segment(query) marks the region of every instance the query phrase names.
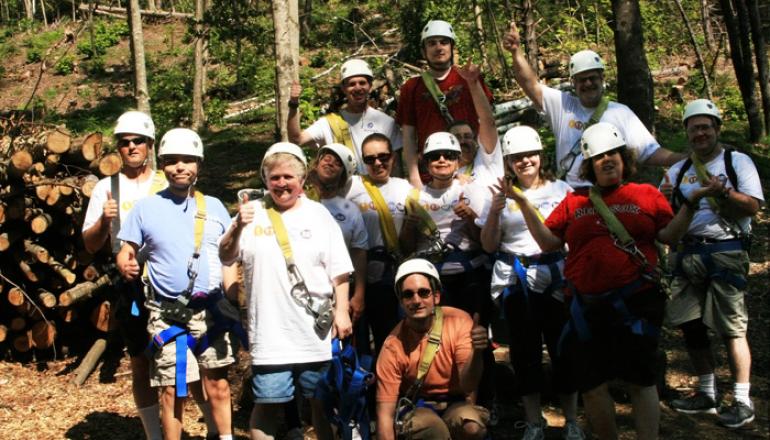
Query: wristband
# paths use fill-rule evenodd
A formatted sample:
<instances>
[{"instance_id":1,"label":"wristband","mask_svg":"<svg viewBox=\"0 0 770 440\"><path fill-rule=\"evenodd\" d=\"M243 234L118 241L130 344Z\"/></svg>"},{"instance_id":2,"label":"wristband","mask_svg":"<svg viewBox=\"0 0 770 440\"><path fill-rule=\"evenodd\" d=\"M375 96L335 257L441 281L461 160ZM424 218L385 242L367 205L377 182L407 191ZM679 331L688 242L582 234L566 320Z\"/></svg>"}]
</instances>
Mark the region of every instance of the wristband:
<instances>
[{"instance_id":1,"label":"wristband","mask_svg":"<svg viewBox=\"0 0 770 440\"><path fill-rule=\"evenodd\" d=\"M295 109L299 107L299 100L289 100L288 103L289 108L291 108Z\"/></svg>"}]
</instances>

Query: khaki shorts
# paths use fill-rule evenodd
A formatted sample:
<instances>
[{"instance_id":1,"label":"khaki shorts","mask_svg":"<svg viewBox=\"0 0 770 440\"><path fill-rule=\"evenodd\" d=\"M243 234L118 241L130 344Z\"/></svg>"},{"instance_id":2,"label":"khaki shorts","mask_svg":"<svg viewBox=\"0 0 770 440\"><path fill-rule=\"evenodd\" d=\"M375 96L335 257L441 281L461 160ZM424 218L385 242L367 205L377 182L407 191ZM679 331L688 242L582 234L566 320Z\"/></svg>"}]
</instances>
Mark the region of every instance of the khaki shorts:
<instances>
[{"instance_id":1,"label":"khaki shorts","mask_svg":"<svg viewBox=\"0 0 770 440\"><path fill-rule=\"evenodd\" d=\"M467 421L473 421L485 428L489 420L489 412L486 408L465 402L457 402L452 404L440 415L431 409L423 407L416 408L414 412L405 422L409 433L408 438L414 440L436 440L456 438L462 438L463 425Z\"/></svg>"},{"instance_id":2,"label":"khaki shorts","mask_svg":"<svg viewBox=\"0 0 770 440\"><path fill-rule=\"evenodd\" d=\"M710 278L700 256L696 253L683 256L680 269L682 273L672 279L671 288L672 296L666 307L666 323L673 327L698 319L722 337L732 338L746 336L748 317L745 300L745 291L737 288L720 278ZM711 254L714 263L719 269L723 269L736 276L748 277L749 259L746 251L728 251ZM672 262L678 261L675 252L671 257Z\"/></svg>"},{"instance_id":3,"label":"khaki shorts","mask_svg":"<svg viewBox=\"0 0 770 440\"><path fill-rule=\"evenodd\" d=\"M237 338L232 338L230 332L225 332L215 339L209 341L209 347L196 357L190 349L187 350L187 384L200 380L199 367L205 369L215 369L234 364L237 347L236 342ZM176 342L172 341L156 351L151 361L151 370L150 381L152 387L165 386L174 386L176 382ZM197 341L205 333L207 329L213 327L213 320L210 313L205 309L194 314L188 325L190 333ZM147 329L149 334L154 336L170 326L160 318L160 311L156 309L150 309Z\"/></svg>"}]
</instances>

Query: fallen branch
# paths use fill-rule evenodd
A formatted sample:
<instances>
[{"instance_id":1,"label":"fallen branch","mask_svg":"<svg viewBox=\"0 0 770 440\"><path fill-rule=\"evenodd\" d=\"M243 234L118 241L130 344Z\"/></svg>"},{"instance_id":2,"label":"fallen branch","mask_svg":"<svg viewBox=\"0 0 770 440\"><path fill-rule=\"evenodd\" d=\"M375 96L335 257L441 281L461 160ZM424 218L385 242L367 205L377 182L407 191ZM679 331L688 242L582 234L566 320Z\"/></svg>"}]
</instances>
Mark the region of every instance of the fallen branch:
<instances>
[{"instance_id":1,"label":"fallen branch","mask_svg":"<svg viewBox=\"0 0 770 440\"><path fill-rule=\"evenodd\" d=\"M172 18L193 19L193 13L182 13L171 11L163 11L157 10L153 11L145 10L140 10L141 15L146 16L164 18ZM98 14L115 16L125 18L126 16L126 8L122 7L115 7L111 6L97 5L93 12ZM84 11L90 11L89 5L81 3L78 7L79 10Z\"/></svg>"}]
</instances>

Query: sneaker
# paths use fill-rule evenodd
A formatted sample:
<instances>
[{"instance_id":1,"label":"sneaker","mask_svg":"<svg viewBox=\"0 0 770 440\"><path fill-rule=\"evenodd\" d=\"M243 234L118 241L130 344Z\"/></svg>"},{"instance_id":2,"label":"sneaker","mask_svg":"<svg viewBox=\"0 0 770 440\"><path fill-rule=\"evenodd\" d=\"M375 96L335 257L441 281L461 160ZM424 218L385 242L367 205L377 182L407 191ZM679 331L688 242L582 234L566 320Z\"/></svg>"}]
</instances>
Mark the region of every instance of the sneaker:
<instances>
[{"instance_id":1,"label":"sneaker","mask_svg":"<svg viewBox=\"0 0 770 440\"><path fill-rule=\"evenodd\" d=\"M742 402L736 400L728 407L722 407L718 416L720 424L729 428L738 428L752 422L755 417L755 412L753 408Z\"/></svg>"},{"instance_id":2,"label":"sneaker","mask_svg":"<svg viewBox=\"0 0 770 440\"><path fill-rule=\"evenodd\" d=\"M530 423L526 423L526 429L523 436L521 440L544 440L545 436L544 432L546 425L542 423L538 424Z\"/></svg>"},{"instance_id":3,"label":"sneaker","mask_svg":"<svg viewBox=\"0 0 770 440\"><path fill-rule=\"evenodd\" d=\"M583 431L580 427L576 421L567 421L564 427L564 434L563 436L564 440L585 440L586 437Z\"/></svg>"},{"instance_id":4,"label":"sneaker","mask_svg":"<svg viewBox=\"0 0 770 440\"><path fill-rule=\"evenodd\" d=\"M717 406L715 400L705 393L700 391L699 391L686 398L676 399L670 402L669 406L675 410L682 413L689 414L705 413L708 414L717 414Z\"/></svg>"}]
</instances>

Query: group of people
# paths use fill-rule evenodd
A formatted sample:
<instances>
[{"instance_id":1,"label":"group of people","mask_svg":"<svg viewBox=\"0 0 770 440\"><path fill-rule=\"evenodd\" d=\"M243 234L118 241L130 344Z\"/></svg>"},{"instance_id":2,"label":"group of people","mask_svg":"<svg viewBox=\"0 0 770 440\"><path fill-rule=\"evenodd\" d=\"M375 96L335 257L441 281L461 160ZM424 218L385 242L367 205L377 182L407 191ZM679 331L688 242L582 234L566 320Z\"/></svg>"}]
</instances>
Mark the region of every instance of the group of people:
<instances>
[{"instance_id":1,"label":"group of people","mask_svg":"<svg viewBox=\"0 0 770 440\"><path fill-rule=\"evenodd\" d=\"M510 356L526 418L523 440L545 439L543 343L553 364L553 385L564 413L563 437L570 440L587 438L577 421L579 393L592 434L601 439L617 439L615 409L607 383L616 378L627 382L638 439L658 438L659 410L656 382L659 330L664 323L680 328L700 382L696 394L669 402L676 411L715 413L725 427L741 427L755 418L749 391L750 358L745 298L751 218L765 200L752 159L718 141L722 118L715 104L702 98L688 103L682 119L691 150L687 155L664 149L628 107L608 100L604 91L604 64L597 53L586 50L572 55L569 66L574 95L542 85L524 57L514 23L504 38L504 47L511 52L516 81L549 122L556 139L556 167L549 168L538 131L523 125L510 129L499 140L488 90L476 65L454 65L456 35L448 22L432 19L422 30L421 43L428 70L402 85L396 119L368 105L374 74L365 61L353 58L342 65L340 83L347 105L300 129L298 83L290 90L289 141L273 144L264 155L260 171L265 190L239 191L237 212L232 219L220 201L200 193L194 186L204 162L204 144L195 132L179 127L164 134L157 150L162 172L154 172L147 159L154 153L155 129L149 116L131 110L120 117L113 133L124 164L120 174L100 181L90 201L82 233L87 250L94 252L110 243L123 278L118 315L131 360L134 399L148 439L181 437L183 406L189 390L200 404L211 438L232 439L231 406L227 369L234 361L239 339L251 356L254 406L249 423L251 439L275 439L281 418L296 419L297 397L308 402L317 438L335 437L317 388L329 369L333 343L341 339L376 357L374 406L377 439L485 439L494 420L494 381L489 322L501 311L509 332ZM732 404L719 407L709 329L725 341L734 384ZM640 165L670 166L659 187L629 180ZM657 242L670 246L671 298L663 288ZM234 304L239 289L238 265L247 297L245 327ZM301 146L317 146L311 161Z\"/></svg>"}]
</instances>

